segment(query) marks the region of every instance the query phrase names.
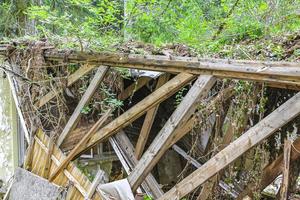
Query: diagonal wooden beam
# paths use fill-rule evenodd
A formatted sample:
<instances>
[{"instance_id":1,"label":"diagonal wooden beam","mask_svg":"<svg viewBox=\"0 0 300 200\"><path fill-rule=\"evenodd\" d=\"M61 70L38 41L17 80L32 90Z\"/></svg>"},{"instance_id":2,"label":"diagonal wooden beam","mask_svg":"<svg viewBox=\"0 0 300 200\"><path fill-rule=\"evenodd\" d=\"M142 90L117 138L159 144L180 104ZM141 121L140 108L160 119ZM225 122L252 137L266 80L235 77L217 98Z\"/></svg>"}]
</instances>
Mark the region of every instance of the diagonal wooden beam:
<instances>
[{"instance_id":1,"label":"diagonal wooden beam","mask_svg":"<svg viewBox=\"0 0 300 200\"><path fill-rule=\"evenodd\" d=\"M248 150L261 142L295 117L300 113L300 93L298 93L282 105L250 129L240 137L225 148L208 161L200 168L195 171L175 186L172 189L158 200L178 199L182 198L189 193L202 184L219 171L223 169L239 157Z\"/></svg>"},{"instance_id":2,"label":"diagonal wooden beam","mask_svg":"<svg viewBox=\"0 0 300 200\"><path fill-rule=\"evenodd\" d=\"M173 139L175 130L179 127L183 125L183 123L187 122L188 120L195 111L197 106L201 99L208 95L207 94L216 81L215 77L204 75L198 78L180 104L171 116L159 133L146 152L145 152L132 172L128 177L128 180L133 190L136 190L143 180L163 155L168 148Z\"/></svg>"},{"instance_id":3,"label":"diagonal wooden beam","mask_svg":"<svg viewBox=\"0 0 300 200\"><path fill-rule=\"evenodd\" d=\"M159 105L157 105L148 111L146 114L142 128L136 145L135 150L135 155L137 159L141 159L140 158L144 150L149 134L151 130L152 125L154 121ZM159 77L156 87L156 90L168 81L170 75L168 74L164 74Z\"/></svg>"},{"instance_id":4,"label":"diagonal wooden beam","mask_svg":"<svg viewBox=\"0 0 300 200\"><path fill-rule=\"evenodd\" d=\"M77 124L80 119L82 109L87 105L101 82L102 82L109 68L110 67L102 66L100 67L99 67L97 71L84 94L81 99L71 116L67 123L62 132L59 136L57 142L57 146L59 147L68 134L75 128Z\"/></svg>"},{"instance_id":5,"label":"diagonal wooden beam","mask_svg":"<svg viewBox=\"0 0 300 200\"><path fill-rule=\"evenodd\" d=\"M124 154L125 154L126 159L129 163L130 170L132 171L135 166L137 165L138 161L135 156L134 153L134 148L126 134L122 131L119 132L119 133L112 137L120 147L123 153ZM156 199L160 197L164 194L159 185L151 173L145 178L145 179L143 183L142 182L142 187L146 189L151 191L151 195Z\"/></svg>"},{"instance_id":6,"label":"diagonal wooden beam","mask_svg":"<svg viewBox=\"0 0 300 200\"><path fill-rule=\"evenodd\" d=\"M177 91L188 83L195 78L195 76L187 73L180 73L157 90L152 93L134 106L125 112L117 118L95 133L95 134L89 141L87 145L82 147L82 151L83 151L106 139L116 133L122 129L126 126L130 124L139 117L143 115L147 111L171 96Z\"/></svg>"},{"instance_id":7,"label":"diagonal wooden beam","mask_svg":"<svg viewBox=\"0 0 300 200\"><path fill-rule=\"evenodd\" d=\"M97 66L93 65L91 65L87 64L82 67L81 67L67 78L67 85L68 87L72 85L77 81L83 76L92 70ZM35 106L37 106L39 108L46 104L47 103L57 95L62 90L56 91L54 91L52 90L44 96L37 102L36 101Z\"/></svg>"},{"instance_id":8,"label":"diagonal wooden beam","mask_svg":"<svg viewBox=\"0 0 300 200\"><path fill-rule=\"evenodd\" d=\"M98 129L103 125L112 112L112 109L109 109L94 125L89 131L80 141L75 147L56 169L55 168L54 172L50 175L49 180L51 182L59 175L69 163L78 153L82 147L84 145L85 145L90 138L96 131Z\"/></svg>"}]
</instances>

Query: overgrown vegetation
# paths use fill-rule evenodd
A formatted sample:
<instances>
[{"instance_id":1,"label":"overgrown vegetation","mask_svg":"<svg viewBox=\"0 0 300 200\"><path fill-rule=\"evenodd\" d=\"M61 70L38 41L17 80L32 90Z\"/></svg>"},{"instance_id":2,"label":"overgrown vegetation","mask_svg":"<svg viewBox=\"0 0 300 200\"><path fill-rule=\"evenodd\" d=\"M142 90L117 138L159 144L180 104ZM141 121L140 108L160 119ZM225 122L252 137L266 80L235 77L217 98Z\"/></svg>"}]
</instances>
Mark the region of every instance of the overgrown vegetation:
<instances>
[{"instance_id":1,"label":"overgrown vegetation","mask_svg":"<svg viewBox=\"0 0 300 200\"><path fill-rule=\"evenodd\" d=\"M133 39L160 45L168 43L183 43L195 48L201 53L217 52L226 45L248 40L254 40L298 31L300 26L299 8L300 4L299 0L208 0L194 0L190 1L184 0L116 0L112 1L106 0L69 0L63 1L59 0L49 1L17 0L9 1L0 2L0 33L2 38L25 36L46 38L50 40L57 39L64 40L67 47L92 48L104 48L125 40Z\"/></svg>"}]
</instances>

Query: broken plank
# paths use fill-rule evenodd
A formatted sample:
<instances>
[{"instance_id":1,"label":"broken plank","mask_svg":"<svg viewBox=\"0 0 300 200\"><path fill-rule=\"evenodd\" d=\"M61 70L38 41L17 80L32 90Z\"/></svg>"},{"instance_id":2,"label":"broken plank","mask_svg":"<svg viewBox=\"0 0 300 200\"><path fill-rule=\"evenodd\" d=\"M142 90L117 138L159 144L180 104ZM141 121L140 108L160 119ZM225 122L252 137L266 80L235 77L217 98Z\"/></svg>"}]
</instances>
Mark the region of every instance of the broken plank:
<instances>
[{"instance_id":1,"label":"broken plank","mask_svg":"<svg viewBox=\"0 0 300 200\"><path fill-rule=\"evenodd\" d=\"M145 152L132 172L128 177L128 180L133 190L136 190L143 180L153 168L169 147L172 142L174 135L175 130L186 122L189 121L188 120L195 111L198 105L202 98L206 97L209 91L217 80L213 76L201 75L197 79L180 104L168 120L156 137L146 152Z\"/></svg>"},{"instance_id":2,"label":"broken plank","mask_svg":"<svg viewBox=\"0 0 300 200\"><path fill-rule=\"evenodd\" d=\"M189 82L194 79L193 75L186 73L181 73L169 81L157 90L152 93L134 106L125 112L117 118L102 128L91 138L86 146L82 148L82 152L83 151L106 139L116 133L122 129L126 126L130 124L139 117L143 115L143 114L175 93Z\"/></svg>"},{"instance_id":3,"label":"broken plank","mask_svg":"<svg viewBox=\"0 0 300 200\"><path fill-rule=\"evenodd\" d=\"M60 146L66 137L75 127L80 118L82 109L87 105L101 82L102 82L109 68L110 67L102 66L100 67L99 67L88 87L70 118L67 123L62 132L59 136L57 142L57 146Z\"/></svg>"},{"instance_id":4,"label":"broken plank","mask_svg":"<svg viewBox=\"0 0 300 200\"><path fill-rule=\"evenodd\" d=\"M95 66L93 65L86 64L82 67L81 67L67 78L67 87L71 86L72 85L77 81L83 76L95 68ZM40 99L35 104L35 106L39 108L46 104L47 103L52 99L59 93L62 91L59 88L58 91L55 91L53 90L48 93Z\"/></svg>"},{"instance_id":5,"label":"broken plank","mask_svg":"<svg viewBox=\"0 0 300 200\"><path fill-rule=\"evenodd\" d=\"M200 168L195 171L187 177L180 182L162 197L158 200L179 199L183 197L189 193L202 184L218 172L223 169L239 157L248 150L261 142L295 117L300 113L300 93L298 93L282 105L250 129L240 137L225 148L208 161Z\"/></svg>"},{"instance_id":6,"label":"broken plank","mask_svg":"<svg viewBox=\"0 0 300 200\"><path fill-rule=\"evenodd\" d=\"M148 137L158 109L160 105L156 105L156 106L149 110L146 114L143 125L142 126L138 139L135 149L135 155L137 159L141 159L140 158L144 150ZM168 81L170 75L168 74L162 74L158 79L156 87L156 90Z\"/></svg>"},{"instance_id":7,"label":"broken plank","mask_svg":"<svg viewBox=\"0 0 300 200\"><path fill-rule=\"evenodd\" d=\"M93 126L89 131L80 141L75 147L69 154L55 170L50 176L49 181L52 182L58 175L69 163L78 153L82 147L83 146L85 145L90 138L105 122L112 112L112 109L109 109Z\"/></svg>"}]
</instances>

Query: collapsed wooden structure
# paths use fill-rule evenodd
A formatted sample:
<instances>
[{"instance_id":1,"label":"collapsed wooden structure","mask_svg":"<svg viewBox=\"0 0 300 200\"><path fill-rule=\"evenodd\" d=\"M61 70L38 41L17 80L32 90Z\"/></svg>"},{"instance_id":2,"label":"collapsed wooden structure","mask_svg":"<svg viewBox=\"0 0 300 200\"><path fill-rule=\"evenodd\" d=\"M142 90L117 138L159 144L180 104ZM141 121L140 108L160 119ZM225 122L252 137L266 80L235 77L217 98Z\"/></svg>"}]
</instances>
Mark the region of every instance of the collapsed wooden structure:
<instances>
[{"instance_id":1,"label":"collapsed wooden structure","mask_svg":"<svg viewBox=\"0 0 300 200\"><path fill-rule=\"evenodd\" d=\"M113 147L128 175L127 179L133 191L137 190L140 186L154 198L159 200L170 199L180 199L193 191L233 162L247 151L261 142L300 114L300 93L296 94L263 119L247 130L238 138L232 142L233 138L229 136L229 140L224 142L226 146L209 160L202 165L174 144L177 142L192 130L196 117L195 113L199 108L199 103L205 100L218 79L237 79L263 83L270 87L299 90L300 86L300 63L282 62L273 62L221 59L202 59L185 57L125 54L123 53L96 53L92 52L60 51L52 47L44 47L42 54L46 62L81 63L86 64L67 77L67 86L74 84L79 78L92 70L98 69L94 77L57 140L53 140L40 131L35 134L30 134L29 145L25 167L32 172L57 184L64 186L68 180L75 183L69 198L76 199L91 198L96 189L97 179L92 183L78 171L71 161L83 152L108 139ZM164 72L158 79L155 90L148 96L104 125L113 110L107 111L99 120L72 149L66 156L59 148L76 127L81 111L91 98L108 71L114 67L119 67ZM173 147L194 165L197 169L178 183L169 192L164 193L151 173L152 170L168 149ZM193 84L173 113L156 136L150 146L146 149L146 143L159 106L163 102L188 84ZM289 160L296 160L300 156L299 152L289 146L287 151L276 160L268 165L263 172L262 189L268 185L283 171L284 176L283 187L287 188L288 182ZM135 148L123 130L124 128L132 123L145 114L144 122ZM150 78L141 77L135 84L131 85L118 95L119 99L124 100L149 82ZM57 95L57 91L51 91L46 95L34 104L37 109L41 108ZM9 57L17 47L12 45L1 45L0 50L0 56ZM210 99L207 108L212 107L217 99L232 95L232 88L227 88L225 92ZM232 190L223 181L218 183L235 197L241 195ZM299 138L292 143L294 148L300 148ZM92 199L101 199L97 191ZM285 189L282 195L286 196L288 190ZM281 166L283 159L285 164L283 170ZM43 158L42 162L39 158Z\"/></svg>"}]
</instances>

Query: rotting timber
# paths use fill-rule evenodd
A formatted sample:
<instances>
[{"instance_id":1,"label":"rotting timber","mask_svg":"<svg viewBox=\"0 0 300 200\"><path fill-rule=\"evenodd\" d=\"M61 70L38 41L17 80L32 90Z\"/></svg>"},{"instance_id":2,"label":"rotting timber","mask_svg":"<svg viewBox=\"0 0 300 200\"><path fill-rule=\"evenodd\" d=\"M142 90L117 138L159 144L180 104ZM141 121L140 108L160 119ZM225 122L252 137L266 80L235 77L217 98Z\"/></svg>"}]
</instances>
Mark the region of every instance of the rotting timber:
<instances>
[{"instance_id":1,"label":"rotting timber","mask_svg":"<svg viewBox=\"0 0 300 200\"><path fill-rule=\"evenodd\" d=\"M240 137L234 140L233 132L228 129L225 136L230 143L200 165L197 160L193 160L198 169L182 180L166 193L160 188L159 183L151 172L171 147L176 143L185 139L199 118L203 121L212 121L214 129L209 131L200 129L202 136L198 142L202 144L198 154L204 154L209 147L209 143L213 144L217 128L229 123L226 119L232 117L226 113L230 111L232 104L224 107L223 113L219 113L217 102L230 102L232 96L236 95L231 86L222 83L224 78L251 81L256 88L265 87L285 89L300 90L300 63L215 59L201 59L193 57L179 57L167 55L143 55L119 53L83 52L58 50L50 45L43 44L39 54L44 60L44 66L33 66L38 67L56 68L50 62L63 63L85 64L67 77L65 87L69 87L95 68L99 69L70 118L61 132L56 133L56 137L48 136L39 129L35 135L32 131L25 165L28 170L57 184L63 186L69 181L74 182L74 187L70 196L82 199L93 196L93 199L102 199L98 188L94 189L99 183L97 177L92 184L78 170L71 161L98 144L109 140L128 175L127 179L134 193L141 190L156 199L179 199L193 192L212 177L219 173L255 146L259 144L300 114L299 92L268 114L250 125L251 127L240 129ZM108 114L104 114L104 118L91 126L86 130L75 133L81 114L81 110L86 106L109 70L109 68L120 67L142 70L147 70L163 72L162 77L157 86L148 96L144 95L141 100L125 110L120 114L116 114L108 119ZM159 112L158 108L177 92L190 83L190 88L180 103L166 119L160 130L153 135L154 139L150 140L150 130ZM0 46L0 53L6 60L8 75L17 80L14 60L9 58L19 51L17 45L7 44ZM263 170L262 186L265 187L281 173L280 165L284 165L282 155ZM134 142L130 140L126 134L126 128L137 120L142 120L145 113L150 122L143 123L137 139L139 143L134 150ZM152 78L139 78L138 82L130 85L117 95L121 100L125 100L147 84ZM57 91L50 91L31 106L36 110L41 109L62 92L62 88ZM235 198L239 195L252 195L245 187L245 192L228 185L222 179L218 184ZM69 155L62 151L65 142L76 135L76 142L68 146ZM297 150L291 149L291 162L299 157ZM185 159L192 160L191 156L180 150ZM299 149L298 138L291 148ZM287 189L289 184L285 181L281 187ZM38 162L38 157L43 157L43 162ZM202 104L206 105L204 109L200 108ZM289 168L283 172L289 174ZM207 115L201 115L202 111ZM29 46L24 48L34 48ZM270 180L265 180L267 176Z\"/></svg>"}]
</instances>

